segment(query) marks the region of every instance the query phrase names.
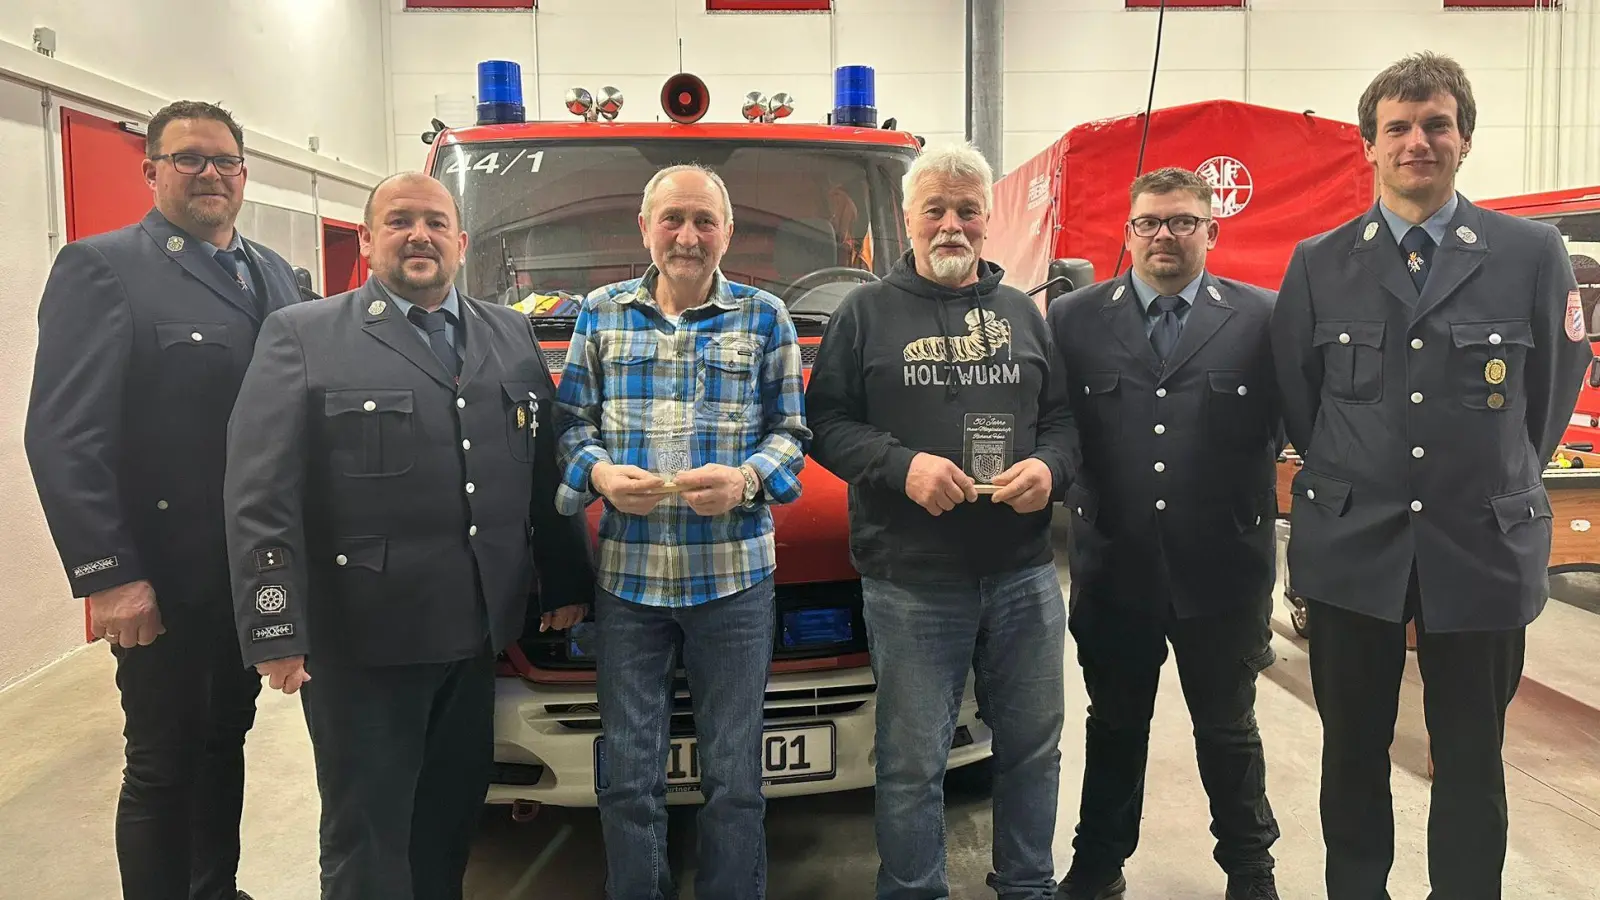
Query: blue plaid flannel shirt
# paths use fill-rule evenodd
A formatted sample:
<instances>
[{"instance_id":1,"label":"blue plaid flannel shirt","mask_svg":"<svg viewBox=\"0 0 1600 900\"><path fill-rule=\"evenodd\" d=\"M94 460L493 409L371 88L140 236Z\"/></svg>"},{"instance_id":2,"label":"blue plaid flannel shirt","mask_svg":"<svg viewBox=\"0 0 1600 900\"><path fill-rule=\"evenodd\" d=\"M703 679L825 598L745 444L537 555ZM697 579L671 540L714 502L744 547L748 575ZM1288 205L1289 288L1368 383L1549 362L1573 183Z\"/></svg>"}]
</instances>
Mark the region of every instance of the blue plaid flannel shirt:
<instances>
[{"instance_id":1,"label":"blue plaid flannel shirt","mask_svg":"<svg viewBox=\"0 0 1600 900\"><path fill-rule=\"evenodd\" d=\"M658 272L653 266L640 278L599 288L586 297L578 315L558 393L563 482L557 489L556 506L564 515L576 514L596 498L589 475L597 462L632 465L662 476L712 463L735 467L748 463L760 476L763 491L752 508L738 506L722 516L700 516L678 495L668 495L646 516L623 515L607 502L600 521L598 586L624 600L659 607L689 607L748 589L771 575L777 562L770 504L796 501L811 434L804 421L802 362L794 326L780 300L765 291L728 281L717 271L707 303L684 311L677 326L668 321L651 294Z\"/></svg>"}]
</instances>

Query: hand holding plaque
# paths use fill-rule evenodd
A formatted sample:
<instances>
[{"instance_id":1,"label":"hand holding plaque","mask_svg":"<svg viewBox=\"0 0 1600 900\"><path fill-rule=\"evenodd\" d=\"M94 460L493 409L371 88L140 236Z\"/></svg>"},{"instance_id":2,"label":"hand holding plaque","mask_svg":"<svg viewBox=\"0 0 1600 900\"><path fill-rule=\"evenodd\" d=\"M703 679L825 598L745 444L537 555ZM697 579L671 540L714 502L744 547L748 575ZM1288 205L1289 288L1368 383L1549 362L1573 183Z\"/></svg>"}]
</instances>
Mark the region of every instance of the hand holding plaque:
<instances>
[{"instance_id":1,"label":"hand holding plaque","mask_svg":"<svg viewBox=\"0 0 1600 900\"><path fill-rule=\"evenodd\" d=\"M664 495L660 490L663 485L662 479L634 466L597 463L591 471L590 480L595 491L605 497L618 511L632 515L646 515L660 502Z\"/></svg>"},{"instance_id":2,"label":"hand holding plaque","mask_svg":"<svg viewBox=\"0 0 1600 900\"><path fill-rule=\"evenodd\" d=\"M917 453L910 464L904 488L908 497L932 515L937 516L954 509L957 504L974 501L977 496L972 480L955 463L943 457L927 453Z\"/></svg>"},{"instance_id":3,"label":"hand holding plaque","mask_svg":"<svg viewBox=\"0 0 1600 900\"><path fill-rule=\"evenodd\" d=\"M976 483L976 488L979 494L995 494L1000 488L995 479L1012 467L1015 427L1013 414L967 413L964 418L964 470Z\"/></svg>"},{"instance_id":4,"label":"hand holding plaque","mask_svg":"<svg viewBox=\"0 0 1600 900\"><path fill-rule=\"evenodd\" d=\"M1048 465L1041 460L1031 457L1021 461L996 477L995 483L1002 486L991 497L991 502L1009 504L1017 513L1032 513L1044 509L1049 505L1053 489L1053 474Z\"/></svg>"}]
</instances>

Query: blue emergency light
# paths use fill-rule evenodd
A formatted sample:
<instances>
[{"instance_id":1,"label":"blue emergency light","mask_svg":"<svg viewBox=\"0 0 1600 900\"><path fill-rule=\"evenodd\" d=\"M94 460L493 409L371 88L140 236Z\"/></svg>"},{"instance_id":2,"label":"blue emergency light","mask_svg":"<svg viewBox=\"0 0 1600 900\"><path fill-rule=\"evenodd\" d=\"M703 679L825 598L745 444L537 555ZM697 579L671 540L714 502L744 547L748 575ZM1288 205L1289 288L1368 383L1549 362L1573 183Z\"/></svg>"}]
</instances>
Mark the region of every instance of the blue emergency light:
<instances>
[{"instance_id":1,"label":"blue emergency light","mask_svg":"<svg viewBox=\"0 0 1600 900\"><path fill-rule=\"evenodd\" d=\"M477 112L479 125L486 125L525 122L525 113L520 65L514 61L491 60L478 63L478 97Z\"/></svg>"},{"instance_id":2,"label":"blue emergency light","mask_svg":"<svg viewBox=\"0 0 1600 900\"><path fill-rule=\"evenodd\" d=\"M850 65L835 68L835 101L832 119L833 124L838 125L877 127L877 110L875 106L875 69L870 65Z\"/></svg>"}]
</instances>

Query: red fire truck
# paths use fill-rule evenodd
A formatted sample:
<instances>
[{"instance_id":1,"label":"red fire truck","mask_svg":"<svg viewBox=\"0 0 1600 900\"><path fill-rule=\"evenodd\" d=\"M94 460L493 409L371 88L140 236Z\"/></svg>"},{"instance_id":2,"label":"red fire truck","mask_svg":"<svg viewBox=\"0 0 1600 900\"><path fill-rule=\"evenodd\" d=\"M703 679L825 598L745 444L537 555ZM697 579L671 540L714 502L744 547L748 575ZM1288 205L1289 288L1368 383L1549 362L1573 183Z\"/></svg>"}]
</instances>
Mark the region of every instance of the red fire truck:
<instances>
[{"instance_id":1,"label":"red fire truck","mask_svg":"<svg viewBox=\"0 0 1600 900\"><path fill-rule=\"evenodd\" d=\"M551 369L558 377L583 295L600 286L641 276L651 261L637 224L642 188L660 167L691 162L709 165L726 181L734 206L735 234L721 268L729 279L763 288L785 301L800 336L807 376L829 315L855 284L878 279L907 248L900 181L921 146L918 137L875 123L870 101L836 105L832 125L780 123L793 109L786 95L746 97L743 123L702 123L710 97L698 78L679 74L665 84L661 98L665 122L617 122L623 98L614 90L568 92L572 121L521 122L520 101L489 102L492 124L431 132L428 169L455 194L470 241L459 285L469 295L522 309L535 325ZM873 784L874 684L869 664L859 579L849 560L846 485L809 459L799 502L775 508L779 626L765 706L764 763L768 797L853 789ZM584 623L565 635L539 634L536 623L503 657L497 691L494 776L489 802L517 804L525 814L540 803L591 807L606 776L591 627ZM669 803L701 802L692 708L681 672L675 687L668 769ZM990 731L980 720L970 681L950 754L953 769L990 757Z\"/></svg>"}]
</instances>

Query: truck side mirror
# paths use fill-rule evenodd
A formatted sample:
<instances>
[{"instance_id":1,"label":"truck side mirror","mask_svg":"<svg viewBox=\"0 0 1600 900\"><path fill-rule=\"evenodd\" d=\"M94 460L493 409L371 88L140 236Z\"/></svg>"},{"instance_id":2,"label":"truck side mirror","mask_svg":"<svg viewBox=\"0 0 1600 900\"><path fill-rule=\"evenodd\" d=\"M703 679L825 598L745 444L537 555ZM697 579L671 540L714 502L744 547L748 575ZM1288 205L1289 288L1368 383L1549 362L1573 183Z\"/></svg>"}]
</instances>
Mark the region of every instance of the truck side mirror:
<instances>
[{"instance_id":1,"label":"truck side mirror","mask_svg":"<svg viewBox=\"0 0 1600 900\"><path fill-rule=\"evenodd\" d=\"M1087 286L1095 281L1093 264L1089 260L1080 258L1059 258L1051 261L1047 271L1049 279L1056 282L1046 291L1046 304L1062 295Z\"/></svg>"}]
</instances>

